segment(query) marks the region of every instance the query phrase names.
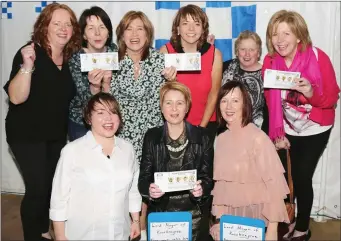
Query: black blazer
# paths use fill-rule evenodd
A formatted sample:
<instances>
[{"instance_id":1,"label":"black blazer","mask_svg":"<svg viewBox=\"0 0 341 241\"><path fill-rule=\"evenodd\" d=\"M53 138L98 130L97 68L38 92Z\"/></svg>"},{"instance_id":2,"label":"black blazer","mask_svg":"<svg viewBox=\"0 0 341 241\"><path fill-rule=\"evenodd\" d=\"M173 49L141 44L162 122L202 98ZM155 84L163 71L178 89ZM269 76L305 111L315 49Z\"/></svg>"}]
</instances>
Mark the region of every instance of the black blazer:
<instances>
[{"instance_id":1,"label":"black blazer","mask_svg":"<svg viewBox=\"0 0 341 241\"><path fill-rule=\"evenodd\" d=\"M154 183L154 172L167 172L167 164L170 160L170 156L166 146L167 138L166 124L162 126L149 129L146 133L144 139L138 186L140 192L145 201L151 205L159 204L155 209L149 206L149 211L165 211L167 210L162 210L167 204L169 197L173 193L167 193L157 200L149 198L149 187L151 183ZM195 198L191 193L190 197L194 202L196 204L203 205L208 199L213 188L213 160L214 154L212 137L210 138L205 128L194 126L186 122L185 124L187 139L188 137L189 142L184 155L183 164L179 171L195 169L197 170L197 180L202 180L203 195L199 198Z\"/></svg>"}]
</instances>

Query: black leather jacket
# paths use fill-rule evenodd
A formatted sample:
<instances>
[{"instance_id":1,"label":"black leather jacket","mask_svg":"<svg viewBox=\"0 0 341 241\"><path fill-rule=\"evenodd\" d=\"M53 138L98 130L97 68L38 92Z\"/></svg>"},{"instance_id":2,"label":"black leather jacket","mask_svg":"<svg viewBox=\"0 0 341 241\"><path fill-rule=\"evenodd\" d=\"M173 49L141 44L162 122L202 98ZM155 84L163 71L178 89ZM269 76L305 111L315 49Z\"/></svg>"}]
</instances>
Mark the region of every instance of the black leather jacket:
<instances>
[{"instance_id":1,"label":"black leather jacket","mask_svg":"<svg viewBox=\"0 0 341 241\"><path fill-rule=\"evenodd\" d=\"M144 139L142 157L140 167L140 172L138 186L140 192L145 201L149 204L149 211L168 211L163 208L167 205L169 197L173 193L167 193L158 200L151 199L149 196L149 185L154 182L154 172L167 172L167 164L170 159L170 155L166 146L167 136L166 124L162 126L149 129L146 133ZM213 188L213 159L214 155L213 144L207 133L205 128L194 126L186 122L186 133L189 143L186 149L181 170L186 170L197 169L197 179L202 181L201 185L203 189L203 194L201 198L196 198L192 195L189 195L193 202L202 206L210 196L211 191Z\"/></svg>"},{"instance_id":2,"label":"black leather jacket","mask_svg":"<svg viewBox=\"0 0 341 241\"><path fill-rule=\"evenodd\" d=\"M157 199L153 199L149 197L149 185L154 182L154 172L167 172L167 164L170 160L170 155L166 146L167 140L167 126L156 127L148 130L144 138L138 187L143 199L148 205L147 213L154 212L162 212L169 211L173 212L180 211L189 211L192 215L192 241L207 241L209 238L209 213L211 202L211 197L210 193L213 188L213 159L214 155L212 139L207 133L206 129L201 127L196 127L186 122L186 135L189 142L184 153L183 162L180 170L197 170L197 179L202 181L201 185L203 189L203 194L200 198L195 198L190 191L172 192L166 193L161 197Z\"/></svg>"}]
</instances>

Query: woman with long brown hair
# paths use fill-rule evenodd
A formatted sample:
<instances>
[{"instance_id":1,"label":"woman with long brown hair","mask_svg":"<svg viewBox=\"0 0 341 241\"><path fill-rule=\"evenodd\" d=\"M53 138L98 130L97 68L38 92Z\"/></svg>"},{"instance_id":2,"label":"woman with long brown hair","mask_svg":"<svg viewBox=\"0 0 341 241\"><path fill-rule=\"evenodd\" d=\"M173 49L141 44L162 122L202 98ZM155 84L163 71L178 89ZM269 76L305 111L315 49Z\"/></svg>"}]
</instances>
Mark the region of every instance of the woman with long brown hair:
<instances>
[{"instance_id":1,"label":"woman with long brown hair","mask_svg":"<svg viewBox=\"0 0 341 241\"><path fill-rule=\"evenodd\" d=\"M6 119L6 129L7 141L21 170L25 185L26 192L21 205L21 217L25 240L47 240L51 239L49 232L49 206L52 181L54 173L61 150L66 143L68 114L69 103L74 94L74 86L67 62L70 57L80 46L80 31L75 14L68 6L63 4L54 3L47 6L38 17L34 25L31 41L20 49L15 55L9 80L4 87L9 97L9 109Z\"/></svg>"}]
</instances>

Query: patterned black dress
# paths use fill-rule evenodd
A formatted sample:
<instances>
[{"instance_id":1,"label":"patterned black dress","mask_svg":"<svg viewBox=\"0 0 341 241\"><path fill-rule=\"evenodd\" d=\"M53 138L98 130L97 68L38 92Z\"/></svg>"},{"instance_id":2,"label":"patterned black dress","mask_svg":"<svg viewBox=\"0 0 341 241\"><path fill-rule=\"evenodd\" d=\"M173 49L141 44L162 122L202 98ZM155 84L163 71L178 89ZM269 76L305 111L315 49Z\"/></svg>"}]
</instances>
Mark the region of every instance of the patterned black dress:
<instances>
[{"instance_id":1,"label":"patterned black dress","mask_svg":"<svg viewBox=\"0 0 341 241\"><path fill-rule=\"evenodd\" d=\"M136 81L134 77L134 61L127 55L119 62L120 70L114 72L112 81L111 82L111 92L117 100L119 102L123 120L123 128L118 136L132 143L139 161L142 154L142 148L143 138L147 130L154 127L163 125L163 119L160 108L159 97L159 92L161 85L165 82L165 78L161 74L161 72L164 68L164 55L152 48L149 48L149 55L145 60L140 61L141 73Z\"/></svg>"},{"instance_id":2,"label":"patterned black dress","mask_svg":"<svg viewBox=\"0 0 341 241\"><path fill-rule=\"evenodd\" d=\"M265 101L264 96L263 83L261 73L261 69L254 71L246 71L240 68L240 64L238 58L224 62L223 70L223 74L222 85L229 81L234 80L241 81L246 87L249 93L251 99L253 111L252 114L253 123L258 127L261 127L263 122L263 116Z\"/></svg>"}]
</instances>

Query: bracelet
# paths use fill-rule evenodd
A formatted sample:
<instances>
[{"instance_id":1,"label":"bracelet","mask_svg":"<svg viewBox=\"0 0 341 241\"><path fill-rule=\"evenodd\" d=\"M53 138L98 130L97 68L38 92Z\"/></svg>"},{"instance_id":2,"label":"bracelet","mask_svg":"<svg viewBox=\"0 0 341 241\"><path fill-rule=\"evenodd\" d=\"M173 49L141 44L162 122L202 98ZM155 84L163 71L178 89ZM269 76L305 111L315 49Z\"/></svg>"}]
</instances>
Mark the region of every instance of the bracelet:
<instances>
[{"instance_id":1,"label":"bracelet","mask_svg":"<svg viewBox=\"0 0 341 241\"><path fill-rule=\"evenodd\" d=\"M34 72L35 68L33 65L32 69L26 69L21 66L23 66L21 63L20 67L21 67L19 71L21 75L22 74L30 74Z\"/></svg>"},{"instance_id":2,"label":"bracelet","mask_svg":"<svg viewBox=\"0 0 341 241\"><path fill-rule=\"evenodd\" d=\"M132 223L140 223L140 220L132 220Z\"/></svg>"}]
</instances>

